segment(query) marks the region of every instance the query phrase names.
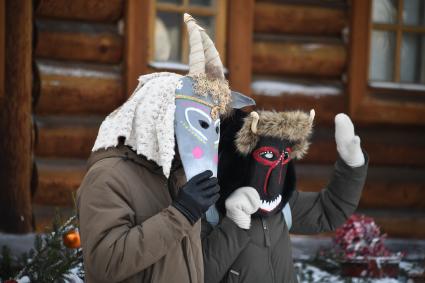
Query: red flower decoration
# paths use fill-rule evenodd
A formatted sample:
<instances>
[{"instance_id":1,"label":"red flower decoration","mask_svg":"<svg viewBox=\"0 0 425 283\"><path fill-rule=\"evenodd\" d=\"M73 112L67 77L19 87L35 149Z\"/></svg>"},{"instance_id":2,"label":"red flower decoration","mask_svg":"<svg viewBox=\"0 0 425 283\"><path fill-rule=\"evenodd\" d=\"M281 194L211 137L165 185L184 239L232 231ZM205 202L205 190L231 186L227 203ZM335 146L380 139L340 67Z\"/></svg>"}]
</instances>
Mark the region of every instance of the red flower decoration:
<instances>
[{"instance_id":1,"label":"red flower decoration","mask_svg":"<svg viewBox=\"0 0 425 283\"><path fill-rule=\"evenodd\" d=\"M372 218L361 215L354 214L348 219L344 225L336 230L336 234L334 238L334 241L337 247L338 252L346 259L350 259L361 256L364 257L369 257L390 256L391 254L384 245L384 241L386 237L385 233L382 236L380 229Z\"/></svg>"}]
</instances>

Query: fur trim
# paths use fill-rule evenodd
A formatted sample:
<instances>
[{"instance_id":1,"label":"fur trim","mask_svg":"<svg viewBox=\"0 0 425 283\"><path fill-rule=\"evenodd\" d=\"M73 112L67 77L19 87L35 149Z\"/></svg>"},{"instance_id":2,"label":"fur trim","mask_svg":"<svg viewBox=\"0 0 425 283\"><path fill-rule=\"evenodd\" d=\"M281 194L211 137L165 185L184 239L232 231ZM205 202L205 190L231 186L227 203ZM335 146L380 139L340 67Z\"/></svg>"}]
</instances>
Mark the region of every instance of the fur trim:
<instances>
[{"instance_id":1,"label":"fur trim","mask_svg":"<svg viewBox=\"0 0 425 283\"><path fill-rule=\"evenodd\" d=\"M205 97L208 95L210 95L215 106L213 107L211 115L213 119L218 118L218 115L224 115L228 114L231 110L231 93L228 82L227 80L210 78L205 74L199 74L195 76L191 76L194 82L194 92L199 95Z\"/></svg>"},{"instance_id":2,"label":"fur trim","mask_svg":"<svg viewBox=\"0 0 425 283\"><path fill-rule=\"evenodd\" d=\"M289 140L289 141L294 142L293 150L290 157L300 159L307 153L309 145L308 139L312 132L312 124L307 113L300 111L288 111L284 112L266 111L259 111L258 113L260 118L257 127L257 133L255 134L251 131L251 126L253 118L251 115L247 116L244 120L244 124L237 134L235 142L237 150L244 155L248 155L255 147L261 136L266 136Z\"/></svg>"}]
</instances>

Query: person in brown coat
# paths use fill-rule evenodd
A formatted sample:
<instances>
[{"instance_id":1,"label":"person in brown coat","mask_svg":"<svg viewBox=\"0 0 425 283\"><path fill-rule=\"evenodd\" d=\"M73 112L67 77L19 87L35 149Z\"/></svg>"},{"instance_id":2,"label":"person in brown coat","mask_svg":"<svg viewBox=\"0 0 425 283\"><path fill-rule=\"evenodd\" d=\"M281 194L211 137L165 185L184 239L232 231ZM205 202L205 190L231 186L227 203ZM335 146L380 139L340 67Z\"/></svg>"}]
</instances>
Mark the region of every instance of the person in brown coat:
<instances>
[{"instance_id":1,"label":"person in brown coat","mask_svg":"<svg viewBox=\"0 0 425 283\"><path fill-rule=\"evenodd\" d=\"M86 282L204 282L204 277L200 232L200 218L218 199L219 186L216 178L220 117L233 107L238 108L253 104L251 100L238 93L231 92L224 77L222 64L213 44L206 34L196 23L193 18L186 14L185 21L188 27L191 52L189 57L190 67L188 76L166 73L156 73L140 77L138 86L131 97L123 105L108 116L101 125L88 165L89 169L77 193L77 203Z\"/></svg>"}]
</instances>

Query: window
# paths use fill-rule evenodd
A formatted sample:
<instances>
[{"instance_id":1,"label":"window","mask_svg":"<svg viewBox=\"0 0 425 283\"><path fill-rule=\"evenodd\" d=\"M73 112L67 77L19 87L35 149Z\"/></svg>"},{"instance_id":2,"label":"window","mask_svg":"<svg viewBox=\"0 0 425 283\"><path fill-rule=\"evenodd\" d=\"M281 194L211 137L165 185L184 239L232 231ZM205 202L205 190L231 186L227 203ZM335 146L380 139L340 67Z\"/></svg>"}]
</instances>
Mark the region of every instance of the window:
<instances>
[{"instance_id":1,"label":"window","mask_svg":"<svg viewBox=\"0 0 425 283\"><path fill-rule=\"evenodd\" d=\"M154 5L156 14L153 20L154 35L151 40L153 39L152 48L150 52L151 66L161 68L169 68L173 65L162 63L180 63L187 64L188 60L189 48L187 34L183 20L183 14L187 12L193 16L197 21L199 25L203 27L214 42L224 62L225 48L224 49L226 9L225 8L226 0L157 0Z\"/></svg>"},{"instance_id":2,"label":"window","mask_svg":"<svg viewBox=\"0 0 425 283\"><path fill-rule=\"evenodd\" d=\"M348 72L348 81L347 90L350 114L357 120L369 123L416 124L425 125L423 117L425 110L425 40L425 0L366 0L364 1L352 1L350 31L350 46Z\"/></svg>"},{"instance_id":3,"label":"window","mask_svg":"<svg viewBox=\"0 0 425 283\"><path fill-rule=\"evenodd\" d=\"M372 5L372 24L369 67L369 80L372 86L390 86L396 87L396 84L380 84L376 82L391 82L405 84L425 84L425 26L424 15L425 1L421 0L373 0Z\"/></svg>"}]
</instances>

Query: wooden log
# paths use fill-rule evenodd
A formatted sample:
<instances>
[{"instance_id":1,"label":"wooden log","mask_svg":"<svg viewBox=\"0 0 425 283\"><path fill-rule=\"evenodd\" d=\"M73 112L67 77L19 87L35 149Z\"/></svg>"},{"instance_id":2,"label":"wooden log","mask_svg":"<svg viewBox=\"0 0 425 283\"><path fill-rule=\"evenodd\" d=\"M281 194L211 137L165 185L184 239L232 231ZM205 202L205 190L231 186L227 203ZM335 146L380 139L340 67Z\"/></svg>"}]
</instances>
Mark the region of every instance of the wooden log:
<instances>
[{"instance_id":1,"label":"wooden log","mask_svg":"<svg viewBox=\"0 0 425 283\"><path fill-rule=\"evenodd\" d=\"M107 1L101 0L75 0L71 1L65 0L40 0L36 14L37 17L61 19L93 21L108 22L116 22L121 18L123 10L124 0L111 0Z\"/></svg>"},{"instance_id":2,"label":"wooden log","mask_svg":"<svg viewBox=\"0 0 425 283\"><path fill-rule=\"evenodd\" d=\"M283 42L260 41L253 44L253 55L252 60L254 73L259 74L303 76L308 77L317 77L340 78L346 66L346 50L344 46L339 44L312 43L310 44L305 43Z\"/></svg>"},{"instance_id":3,"label":"wooden log","mask_svg":"<svg viewBox=\"0 0 425 283\"><path fill-rule=\"evenodd\" d=\"M378 127L361 127L357 126L355 130L360 137L362 142L362 148L368 153L370 161L370 165L389 166L402 166L425 167L425 134L422 129L409 127L410 128ZM322 126L316 124L313 130L312 142L307 155L300 161L301 163L318 164L331 164L336 160L337 156L336 146L334 136L334 125L330 125L326 127Z\"/></svg>"},{"instance_id":4,"label":"wooden log","mask_svg":"<svg viewBox=\"0 0 425 283\"><path fill-rule=\"evenodd\" d=\"M343 95L324 95L320 96L296 94L284 93L280 95L272 96L254 92L251 98L255 99L258 109L275 110L277 111L300 110L308 111L313 108L316 110L315 122L321 124L332 125L336 114L343 112L345 112L345 103Z\"/></svg>"},{"instance_id":5,"label":"wooden log","mask_svg":"<svg viewBox=\"0 0 425 283\"><path fill-rule=\"evenodd\" d=\"M360 203L360 208L365 209L415 209L419 210L425 208L425 177L421 175L421 169L392 168L384 167L371 167L368 174L368 178L364 189ZM73 192L78 188L86 170L84 161L48 159L38 162L40 180L36 198L37 203L47 204L70 205L72 204L71 192ZM326 187L333 170L333 165L316 165L296 164L297 176L297 188L302 191L319 191Z\"/></svg>"},{"instance_id":6,"label":"wooden log","mask_svg":"<svg viewBox=\"0 0 425 283\"><path fill-rule=\"evenodd\" d=\"M389 237L406 238L410 238L425 239L425 214L421 211L416 211L409 209L394 209L388 210L369 209L365 210L361 210L358 212L367 215L373 217L380 228L382 233L386 233Z\"/></svg>"},{"instance_id":7,"label":"wooden log","mask_svg":"<svg viewBox=\"0 0 425 283\"><path fill-rule=\"evenodd\" d=\"M423 157L425 154L425 147L421 146L411 147L407 145L403 145L401 146L395 143L391 143L391 141L387 143L376 142L372 140L368 140L369 136L359 134L362 140L362 147L369 155L371 165L400 166L425 166L425 161ZM325 164L333 163L337 159L337 154L335 142L333 138L324 140L319 138L315 139L313 136L312 144L307 155L299 162L303 163L314 164L314 163ZM334 133L334 128L329 128L328 133L333 136ZM399 157L403 155L403 159Z\"/></svg>"},{"instance_id":8,"label":"wooden log","mask_svg":"<svg viewBox=\"0 0 425 283\"><path fill-rule=\"evenodd\" d=\"M425 209L425 176L422 176L422 169L415 169L399 167L370 167L360 203L360 208L365 209ZM312 165L298 164L296 168L297 172L297 188L302 191L319 191L325 188L333 171L333 166L325 165Z\"/></svg>"},{"instance_id":9,"label":"wooden log","mask_svg":"<svg viewBox=\"0 0 425 283\"><path fill-rule=\"evenodd\" d=\"M50 160L38 160L37 164L39 172L39 184L34 199L34 203L38 204L47 205L64 206L73 207L74 203L73 196L78 188L85 174L86 170L85 160L79 160L54 159Z\"/></svg>"},{"instance_id":10,"label":"wooden log","mask_svg":"<svg viewBox=\"0 0 425 283\"><path fill-rule=\"evenodd\" d=\"M61 223L65 223L68 219L76 214L76 210L75 210L74 206L70 207L61 207L50 205L39 205L35 204L33 210L34 210L34 214L36 230L35 232L40 233L48 233L53 231L53 227L52 227L54 219L59 216Z\"/></svg>"},{"instance_id":11,"label":"wooden log","mask_svg":"<svg viewBox=\"0 0 425 283\"><path fill-rule=\"evenodd\" d=\"M233 90L242 92L247 95L251 93L250 85L252 73L252 64L251 59L253 50L252 46L254 14L254 0L234 0L230 2L229 34L228 51L227 57L228 59L229 77L230 85Z\"/></svg>"},{"instance_id":12,"label":"wooden log","mask_svg":"<svg viewBox=\"0 0 425 283\"><path fill-rule=\"evenodd\" d=\"M346 0L329 0L331 1L323 0L256 0L256 2L261 3L270 2L277 3L281 3L297 5L301 5L305 6L309 5L317 7L337 8L342 9L347 9L348 4Z\"/></svg>"},{"instance_id":13,"label":"wooden log","mask_svg":"<svg viewBox=\"0 0 425 283\"><path fill-rule=\"evenodd\" d=\"M80 61L107 63L119 63L122 58L123 49L122 38L117 34L108 32L98 33L68 32L40 31L36 51L36 56L40 58L53 59Z\"/></svg>"},{"instance_id":14,"label":"wooden log","mask_svg":"<svg viewBox=\"0 0 425 283\"><path fill-rule=\"evenodd\" d=\"M316 109L315 125L313 137L313 142L308 154L302 161L308 163L332 163L336 157L335 144L333 135L334 131L334 118L336 114L347 111L345 104L344 96L342 92L338 94L336 90L324 88L318 85L309 89L308 84L302 88L294 84L280 83L264 80L263 81L257 80L252 84L253 92L253 97L257 103L257 108L261 109L281 111L293 110L297 109L301 110L308 111L312 108ZM415 166L425 166L425 133L422 126L401 126L387 125L377 126L366 123L359 123L355 120L356 132L362 139L362 146L370 154L371 164L375 165L398 166L396 165Z\"/></svg>"},{"instance_id":15,"label":"wooden log","mask_svg":"<svg viewBox=\"0 0 425 283\"><path fill-rule=\"evenodd\" d=\"M254 25L255 32L260 33L292 34L313 35L325 35L340 36L343 30L347 25L348 16L346 11L342 9L337 9L309 6L292 5L273 3L268 3L256 2L255 6Z\"/></svg>"},{"instance_id":16,"label":"wooden log","mask_svg":"<svg viewBox=\"0 0 425 283\"><path fill-rule=\"evenodd\" d=\"M425 126L425 119L423 119L423 113L425 113L425 104L421 102L418 102L414 100L401 102L397 100L383 99L377 97L367 96L357 105L358 107L351 114L357 122L367 125L372 123L376 124L404 125L412 125ZM354 92L350 92L349 98L355 96Z\"/></svg>"},{"instance_id":17,"label":"wooden log","mask_svg":"<svg viewBox=\"0 0 425 283\"><path fill-rule=\"evenodd\" d=\"M38 119L39 133L38 140L38 144L36 148L36 155L41 158L78 158L87 159L91 153L91 149L97 136L99 126L101 121L87 123L87 121L75 121L72 123L62 123L61 120L50 123L50 117L43 119Z\"/></svg>"},{"instance_id":18,"label":"wooden log","mask_svg":"<svg viewBox=\"0 0 425 283\"><path fill-rule=\"evenodd\" d=\"M92 114L107 114L122 104L123 100L121 74L110 68L98 67L89 67L85 65L72 65L64 66L56 64L48 64L40 63L41 81L41 96L36 111L37 114L43 115Z\"/></svg>"},{"instance_id":19,"label":"wooden log","mask_svg":"<svg viewBox=\"0 0 425 283\"><path fill-rule=\"evenodd\" d=\"M5 54L5 94L0 113L0 196L0 214L2 218L0 222L0 231L12 233L26 233L32 231L32 214L30 184L32 169L31 104L31 89L32 71L31 67L32 51L32 1L20 0L8 0L5 4L6 47Z\"/></svg>"},{"instance_id":20,"label":"wooden log","mask_svg":"<svg viewBox=\"0 0 425 283\"><path fill-rule=\"evenodd\" d=\"M425 239L425 217L413 217L409 216L399 217L389 216L385 217L383 216L373 218L381 229L382 233L386 233L389 237L406 238L421 239Z\"/></svg>"}]
</instances>

